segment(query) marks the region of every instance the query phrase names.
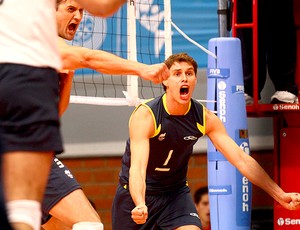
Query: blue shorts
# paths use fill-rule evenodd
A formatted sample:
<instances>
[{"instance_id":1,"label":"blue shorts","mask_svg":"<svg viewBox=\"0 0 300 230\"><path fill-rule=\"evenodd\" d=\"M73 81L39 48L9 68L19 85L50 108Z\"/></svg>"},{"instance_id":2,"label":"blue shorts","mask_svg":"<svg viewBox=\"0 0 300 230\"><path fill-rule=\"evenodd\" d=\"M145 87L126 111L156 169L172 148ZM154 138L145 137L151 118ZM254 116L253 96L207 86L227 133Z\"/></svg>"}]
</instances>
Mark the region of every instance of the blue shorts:
<instances>
[{"instance_id":1,"label":"blue shorts","mask_svg":"<svg viewBox=\"0 0 300 230\"><path fill-rule=\"evenodd\" d=\"M44 198L42 204L42 224L45 224L51 217L49 212L59 201L70 193L77 189L81 189L81 187L68 168L61 161L56 158L54 158L49 176L48 183L45 191Z\"/></svg>"},{"instance_id":2,"label":"blue shorts","mask_svg":"<svg viewBox=\"0 0 300 230\"><path fill-rule=\"evenodd\" d=\"M53 152L60 153L63 151L62 139L60 129L60 124L58 112L59 90L59 79L56 70L49 68L40 68L16 64L0 64L0 124L2 128L2 133L1 138L3 142L4 152L19 151Z\"/></svg>"},{"instance_id":3,"label":"blue shorts","mask_svg":"<svg viewBox=\"0 0 300 230\"><path fill-rule=\"evenodd\" d=\"M135 206L128 190L123 188L119 183L117 190L112 209L112 230L125 230L129 229L136 230L153 230L157 229L164 230L175 229L181 226L190 225L198 226L201 230L201 225L199 217L188 186L183 187L171 193L163 195L146 195L146 204L148 208L148 218L145 224L139 225L134 222L131 217L131 211Z\"/></svg>"}]
</instances>

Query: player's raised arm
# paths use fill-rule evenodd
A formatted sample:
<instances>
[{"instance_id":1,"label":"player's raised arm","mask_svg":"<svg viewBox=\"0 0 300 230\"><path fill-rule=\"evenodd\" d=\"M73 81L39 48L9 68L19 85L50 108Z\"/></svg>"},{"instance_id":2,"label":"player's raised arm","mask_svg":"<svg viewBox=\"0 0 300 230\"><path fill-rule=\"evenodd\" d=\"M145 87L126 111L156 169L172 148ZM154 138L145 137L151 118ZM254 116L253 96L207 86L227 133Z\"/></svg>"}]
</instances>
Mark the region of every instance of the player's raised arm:
<instances>
[{"instance_id":1,"label":"player's raised arm","mask_svg":"<svg viewBox=\"0 0 300 230\"><path fill-rule=\"evenodd\" d=\"M96 16L104 17L108 17L113 15L126 1L127 0L76 0L78 3L82 5L82 7L92 14Z\"/></svg>"},{"instance_id":2,"label":"player's raised arm","mask_svg":"<svg viewBox=\"0 0 300 230\"><path fill-rule=\"evenodd\" d=\"M232 139L227 133L223 124L217 116L211 112L207 110L206 115L206 126L207 127L206 133L214 145L226 158L229 162L235 166L238 170L254 184L258 186L268 193L271 196L284 207L290 210L299 209L300 207L300 195L297 193L286 193L276 184L259 164L256 160L244 152Z\"/></svg>"},{"instance_id":3,"label":"player's raised arm","mask_svg":"<svg viewBox=\"0 0 300 230\"><path fill-rule=\"evenodd\" d=\"M136 75L141 77L146 80L150 80L156 83L160 83L165 80L169 77L169 71L167 67L164 63L149 65L138 62L125 59L111 53L100 50L94 50L82 47L76 46L71 46L66 43L62 38L59 38L59 48L62 56L64 69L74 70L80 68L89 68L105 74L127 74Z\"/></svg>"},{"instance_id":4,"label":"player's raised arm","mask_svg":"<svg viewBox=\"0 0 300 230\"><path fill-rule=\"evenodd\" d=\"M89 68L105 74L124 75L136 75L141 77L146 80L150 80L155 83L161 83L169 77L169 70L164 63L149 65L125 59L113 54L100 50L89 49L84 47L68 45L64 39L71 41L74 37L78 27L82 19L84 7L80 4L72 0L65 1L57 0L56 7L56 15L58 34L59 35L58 44L63 62L63 70L75 70L81 68ZM60 79L69 85L70 78L67 79ZM115 0L109 1L114 3ZM64 77L67 75L61 75Z\"/></svg>"}]
</instances>

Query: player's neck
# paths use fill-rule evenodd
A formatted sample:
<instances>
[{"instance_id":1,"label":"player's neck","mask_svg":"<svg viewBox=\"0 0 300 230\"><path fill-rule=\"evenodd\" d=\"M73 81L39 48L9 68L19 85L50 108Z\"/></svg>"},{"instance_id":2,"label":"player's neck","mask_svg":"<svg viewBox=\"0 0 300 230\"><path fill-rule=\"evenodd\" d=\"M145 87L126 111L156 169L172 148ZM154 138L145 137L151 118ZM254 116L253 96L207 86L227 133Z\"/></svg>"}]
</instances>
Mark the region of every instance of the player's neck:
<instances>
[{"instance_id":1,"label":"player's neck","mask_svg":"<svg viewBox=\"0 0 300 230\"><path fill-rule=\"evenodd\" d=\"M189 101L185 103L182 103L178 101L172 97L166 95L165 105L167 112L171 115L177 116L184 115L187 113L190 107L190 103L192 103Z\"/></svg>"}]
</instances>

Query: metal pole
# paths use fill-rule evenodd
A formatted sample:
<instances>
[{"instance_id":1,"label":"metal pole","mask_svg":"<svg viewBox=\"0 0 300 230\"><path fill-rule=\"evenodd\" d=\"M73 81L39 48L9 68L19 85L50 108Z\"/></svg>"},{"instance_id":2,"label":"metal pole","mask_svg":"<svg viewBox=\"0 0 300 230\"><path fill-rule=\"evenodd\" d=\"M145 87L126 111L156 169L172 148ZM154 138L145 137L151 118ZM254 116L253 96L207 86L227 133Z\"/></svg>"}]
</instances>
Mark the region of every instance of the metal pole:
<instances>
[{"instance_id":1,"label":"metal pole","mask_svg":"<svg viewBox=\"0 0 300 230\"><path fill-rule=\"evenodd\" d=\"M218 15L218 19L219 25L218 23L219 33L219 37L229 37L229 30L227 29L228 27L228 21L229 23L228 16L231 16L229 15L228 14L229 11L228 6L228 0L218 0L218 12L217 10Z\"/></svg>"}]
</instances>

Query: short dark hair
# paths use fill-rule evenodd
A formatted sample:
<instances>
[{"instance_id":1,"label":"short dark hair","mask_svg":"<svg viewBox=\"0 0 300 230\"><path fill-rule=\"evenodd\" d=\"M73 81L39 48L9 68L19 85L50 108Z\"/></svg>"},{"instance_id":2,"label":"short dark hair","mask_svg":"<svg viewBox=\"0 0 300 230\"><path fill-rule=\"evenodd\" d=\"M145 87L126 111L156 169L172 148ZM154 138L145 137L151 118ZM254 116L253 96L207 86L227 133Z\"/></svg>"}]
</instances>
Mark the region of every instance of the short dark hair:
<instances>
[{"instance_id":1,"label":"short dark hair","mask_svg":"<svg viewBox=\"0 0 300 230\"><path fill-rule=\"evenodd\" d=\"M66 0L56 0L56 10L58 10L58 7L63 1L66 2Z\"/></svg>"},{"instance_id":2,"label":"short dark hair","mask_svg":"<svg viewBox=\"0 0 300 230\"><path fill-rule=\"evenodd\" d=\"M164 62L167 66L170 69L172 65L176 62L185 62L191 64L193 66L195 74L197 74L198 65L196 61L190 56L186 53L185 52L181 52L181 53L174 54L168 57ZM163 85L164 90L166 90L166 88L164 84Z\"/></svg>"},{"instance_id":3,"label":"short dark hair","mask_svg":"<svg viewBox=\"0 0 300 230\"><path fill-rule=\"evenodd\" d=\"M184 52L180 53L174 54L170 56L166 59L164 63L166 64L169 69L170 69L172 65L176 62L186 62L192 65L194 69L196 75L197 73L198 65L196 61L190 56L187 53Z\"/></svg>"},{"instance_id":4,"label":"short dark hair","mask_svg":"<svg viewBox=\"0 0 300 230\"><path fill-rule=\"evenodd\" d=\"M194 194L194 201L197 205L199 203L202 198L203 195L208 194L208 188L206 185L205 187L201 187L196 190Z\"/></svg>"}]
</instances>

